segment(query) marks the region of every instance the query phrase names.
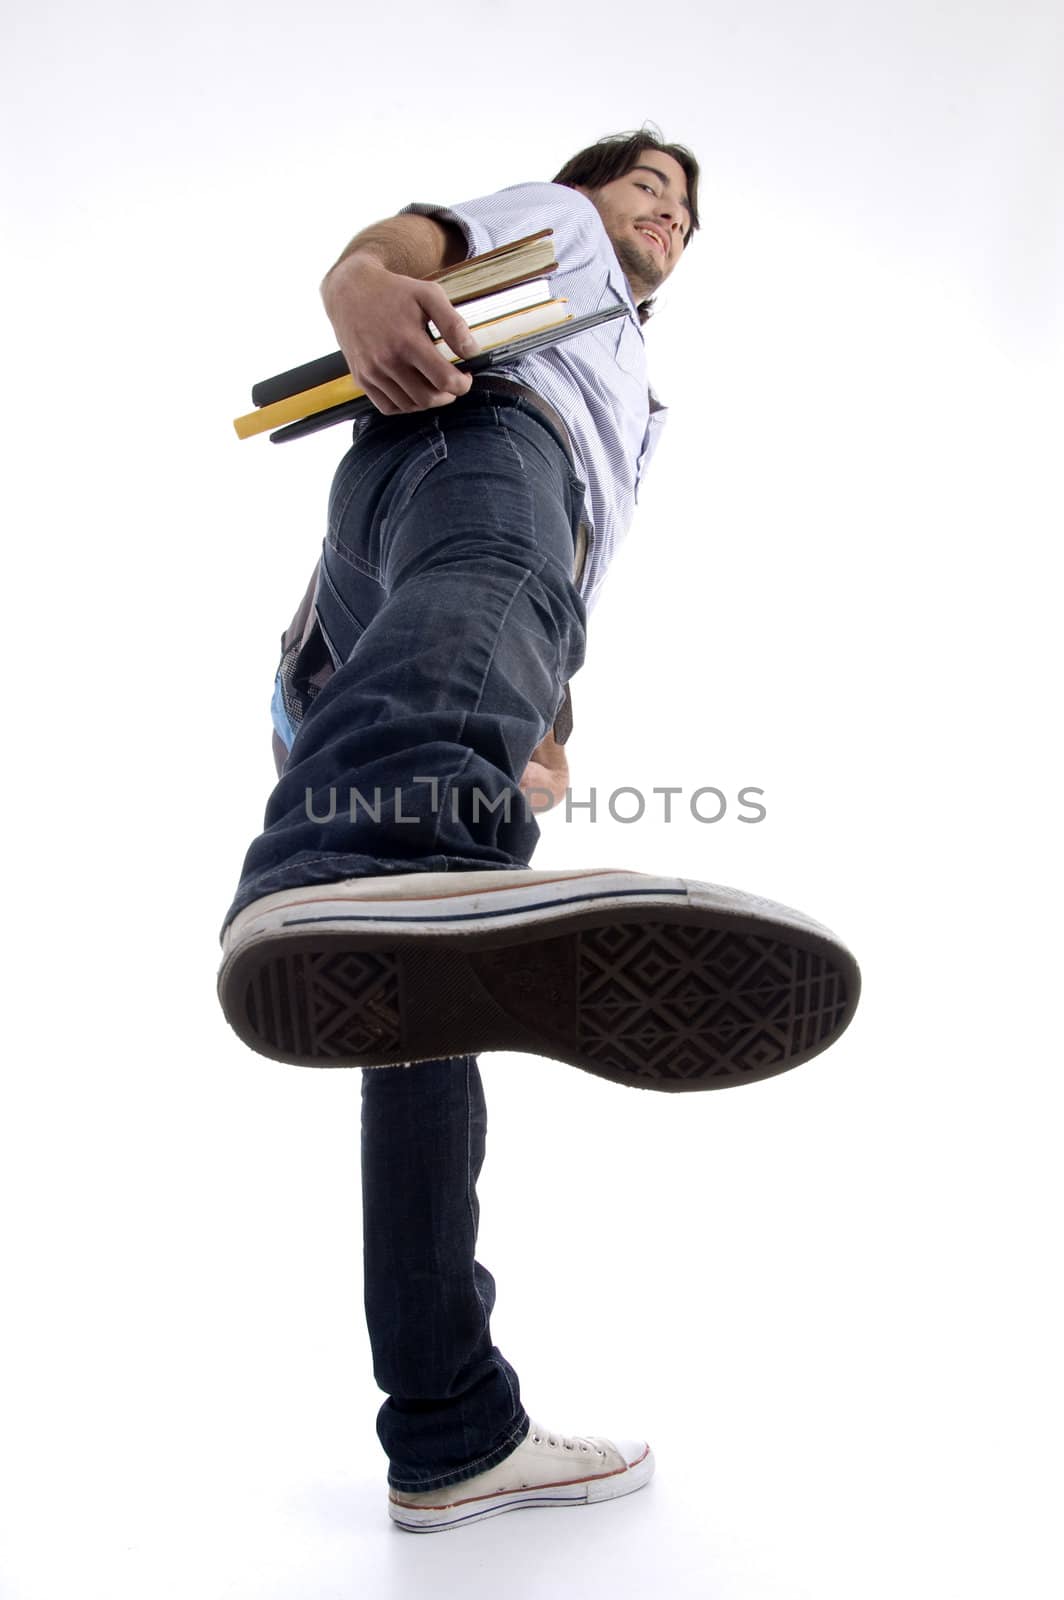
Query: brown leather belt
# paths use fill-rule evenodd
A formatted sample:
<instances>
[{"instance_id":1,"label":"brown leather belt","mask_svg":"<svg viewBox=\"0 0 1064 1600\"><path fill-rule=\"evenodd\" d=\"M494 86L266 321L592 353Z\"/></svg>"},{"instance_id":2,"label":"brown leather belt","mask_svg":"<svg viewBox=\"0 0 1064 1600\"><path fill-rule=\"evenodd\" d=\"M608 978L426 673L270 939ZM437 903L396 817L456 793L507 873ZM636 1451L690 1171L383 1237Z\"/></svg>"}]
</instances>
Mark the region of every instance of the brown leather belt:
<instances>
[{"instance_id":1,"label":"brown leather belt","mask_svg":"<svg viewBox=\"0 0 1064 1600\"><path fill-rule=\"evenodd\" d=\"M566 424L554 407L535 391L524 385L493 372L473 375L472 387L483 392L498 392L524 401L545 420L558 437L565 450L571 466L575 466L575 457Z\"/></svg>"}]
</instances>

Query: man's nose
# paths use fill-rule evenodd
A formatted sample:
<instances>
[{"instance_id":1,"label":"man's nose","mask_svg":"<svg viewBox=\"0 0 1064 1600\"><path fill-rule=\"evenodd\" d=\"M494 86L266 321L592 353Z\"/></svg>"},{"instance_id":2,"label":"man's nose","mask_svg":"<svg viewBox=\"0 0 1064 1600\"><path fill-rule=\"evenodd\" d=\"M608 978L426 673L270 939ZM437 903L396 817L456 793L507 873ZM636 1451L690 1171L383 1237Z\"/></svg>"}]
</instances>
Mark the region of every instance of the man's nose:
<instances>
[{"instance_id":1,"label":"man's nose","mask_svg":"<svg viewBox=\"0 0 1064 1600\"><path fill-rule=\"evenodd\" d=\"M679 205L662 196L657 209L657 219L665 224L670 232L682 237L682 229Z\"/></svg>"}]
</instances>

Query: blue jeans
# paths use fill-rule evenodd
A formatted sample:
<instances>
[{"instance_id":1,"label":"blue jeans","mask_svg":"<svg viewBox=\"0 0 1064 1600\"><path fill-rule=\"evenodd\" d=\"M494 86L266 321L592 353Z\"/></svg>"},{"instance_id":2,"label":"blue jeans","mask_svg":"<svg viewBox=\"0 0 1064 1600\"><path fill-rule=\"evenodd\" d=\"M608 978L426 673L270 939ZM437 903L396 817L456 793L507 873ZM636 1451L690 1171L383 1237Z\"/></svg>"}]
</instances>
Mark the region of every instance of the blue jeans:
<instances>
[{"instance_id":1,"label":"blue jeans","mask_svg":"<svg viewBox=\"0 0 1064 1600\"><path fill-rule=\"evenodd\" d=\"M509 1456L530 1429L516 1373L492 1341L489 1322L495 1299L495 1279L474 1256L480 1214L475 1186L485 1155L486 1106L477 1058L468 1056L401 1067L369 1069L362 1072L362 1181L365 1309L376 1383L389 1396L378 1412L377 1433L389 1461L388 1484L406 1490L442 1488L486 1470Z\"/></svg>"},{"instance_id":2,"label":"blue jeans","mask_svg":"<svg viewBox=\"0 0 1064 1600\"><path fill-rule=\"evenodd\" d=\"M571 577L584 488L558 439L533 407L476 388L450 406L400 417L368 416L338 469L331 490L317 614L337 670L307 710L266 810L264 831L251 846L226 924L248 903L278 889L368 875L527 867L540 833L517 788L528 758L553 723L566 685L584 659L586 613ZM485 1151L486 1109L477 1060L469 1056L362 1072L362 1155L365 1303L376 1381L388 1396L376 1423L394 1488L439 1489L484 1471L510 1454L529 1429L516 1374L490 1339L495 1280L474 1257L479 1215L476 1185Z\"/></svg>"},{"instance_id":3,"label":"blue jeans","mask_svg":"<svg viewBox=\"0 0 1064 1600\"><path fill-rule=\"evenodd\" d=\"M584 662L586 610L571 577L584 488L553 432L535 410L477 387L447 407L397 417L369 416L337 471L332 488L317 610L337 670L308 708L265 812L264 830L247 851L240 882L222 928L248 903L277 890L368 875L526 867L541 833L518 788L529 755L552 725L568 681Z\"/></svg>"}]
</instances>

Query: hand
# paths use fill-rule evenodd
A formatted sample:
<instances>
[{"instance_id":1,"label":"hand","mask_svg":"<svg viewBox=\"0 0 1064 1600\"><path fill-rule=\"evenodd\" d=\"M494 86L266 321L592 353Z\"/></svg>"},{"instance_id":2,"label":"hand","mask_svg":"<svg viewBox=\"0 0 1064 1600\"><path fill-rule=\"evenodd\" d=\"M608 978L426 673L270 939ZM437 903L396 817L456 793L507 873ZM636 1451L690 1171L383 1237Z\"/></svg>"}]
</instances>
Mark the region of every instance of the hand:
<instances>
[{"instance_id":1,"label":"hand","mask_svg":"<svg viewBox=\"0 0 1064 1600\"><path fill-rule=\"evenodd\" d=\"M354 379L379 411L386 415L410 413L450 403L471 388L472 376L462 372L437 351L426 325L431 318L452 350L462 358L476 353L480 345L439 284L394 273L369 253L349 256L334 267L323 285L323 301Z\"/></svg>"},{"instance_id":2,"label":"hand","mask_svg":"<svg viewBox=\"0 0 1064 1600\"><path fill-rule=\"evenodd\" d=\"M520 782L520 789L525 794L533 813L549 810L563 799L569 784L569 768L564 748L557 743L551 730L533 751Z\"/></svg>"}]
</instances>

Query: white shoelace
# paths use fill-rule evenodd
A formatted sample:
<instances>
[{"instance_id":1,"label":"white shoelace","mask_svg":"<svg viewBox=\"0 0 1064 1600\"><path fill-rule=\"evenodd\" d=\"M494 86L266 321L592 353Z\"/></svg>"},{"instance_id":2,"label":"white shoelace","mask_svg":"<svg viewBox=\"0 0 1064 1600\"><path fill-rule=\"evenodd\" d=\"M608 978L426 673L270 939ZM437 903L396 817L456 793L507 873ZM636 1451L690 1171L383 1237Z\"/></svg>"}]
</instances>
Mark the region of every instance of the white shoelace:
<instances>
[{"instance_id":1,"label":"white shoelace","mask_svg":"<svg viewBox=\"0 0 1064 1600\"><path fill-rule=\"evenodd\" d=\"M579 1436L559 1436L533 1422L530 1426L528 1437L535 1443L545 1442L552 1448L562 1447L568 1450L597 1454L605 1460L605 1452L590 1440Z\"/></svg>"}]
</instances>

